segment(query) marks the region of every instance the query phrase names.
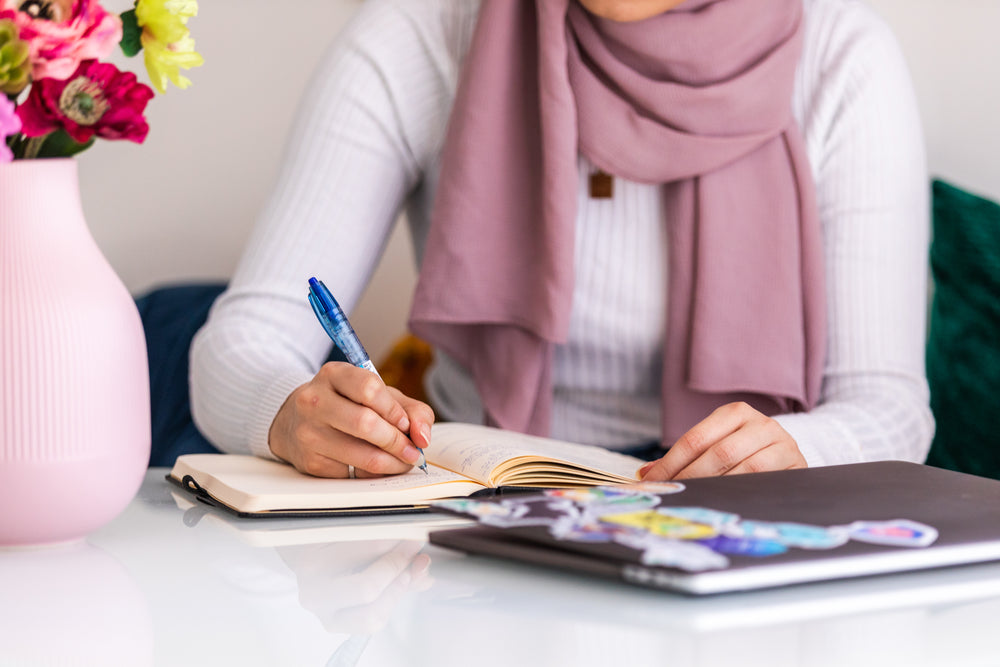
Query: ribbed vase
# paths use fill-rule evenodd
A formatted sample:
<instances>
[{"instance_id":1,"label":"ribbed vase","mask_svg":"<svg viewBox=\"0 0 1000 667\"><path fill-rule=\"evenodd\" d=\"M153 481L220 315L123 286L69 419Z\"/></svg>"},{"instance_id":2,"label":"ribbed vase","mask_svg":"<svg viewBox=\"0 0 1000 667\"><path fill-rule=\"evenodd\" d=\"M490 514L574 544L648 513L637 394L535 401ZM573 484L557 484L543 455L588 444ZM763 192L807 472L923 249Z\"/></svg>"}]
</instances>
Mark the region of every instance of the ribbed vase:
<instances>
[{"instance_id":1,"label":"ribbed vase","mask_svg":"<svg viewBox=\"0 0 1000 667\"><path fill-rule=\"evenodd\" d=\"M92 238L82 212L75 159L39 159L0 164L0 545L29 545L77 540L119 515L138 490L148 461L151 439L148 371L144 333L134 301Z\"/></svg>"}]
</instances>

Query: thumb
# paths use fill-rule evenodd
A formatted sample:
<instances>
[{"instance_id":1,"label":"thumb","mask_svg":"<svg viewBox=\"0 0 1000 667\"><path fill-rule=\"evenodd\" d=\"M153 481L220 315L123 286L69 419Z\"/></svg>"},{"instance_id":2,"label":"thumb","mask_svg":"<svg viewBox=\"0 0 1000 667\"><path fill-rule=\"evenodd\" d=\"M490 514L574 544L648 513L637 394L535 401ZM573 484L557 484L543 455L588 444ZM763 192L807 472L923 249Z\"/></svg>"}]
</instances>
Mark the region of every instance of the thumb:
<instances>
[{"instance_id":1,"label":"thumb","mask_svg":"<svg viewBox=\"0 0 1000 667\"><path fill-rule=\"evenodd\" d=\"M660 459L648 462L639 468L638 474L641 481L665 481L670 480L672 476L662 457Z\"/></svg>"}]
</instances>

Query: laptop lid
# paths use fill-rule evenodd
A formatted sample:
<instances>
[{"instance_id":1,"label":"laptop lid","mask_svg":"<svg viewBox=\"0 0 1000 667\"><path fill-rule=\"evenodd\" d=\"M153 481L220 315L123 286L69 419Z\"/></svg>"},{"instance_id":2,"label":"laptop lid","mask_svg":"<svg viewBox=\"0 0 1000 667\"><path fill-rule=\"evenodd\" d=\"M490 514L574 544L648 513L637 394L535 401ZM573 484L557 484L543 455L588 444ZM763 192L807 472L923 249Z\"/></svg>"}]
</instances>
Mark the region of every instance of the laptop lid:
<instances>
[{"instance_id":1,"label":"laptop lid","mask_svg":"<svg viewBox=\"0 0 1000 667\"><path fill-rule=\"evenodd\" d=\"M899 461L886 461L691 480L675 483L565 490L490 499L445 501L438 508L477 519L478 527L431 532L430 541L441 546L612 577L638 585L697 594L707 594L947 566L1000 559L1000 481Z\"/></svg>"}]
</instances>

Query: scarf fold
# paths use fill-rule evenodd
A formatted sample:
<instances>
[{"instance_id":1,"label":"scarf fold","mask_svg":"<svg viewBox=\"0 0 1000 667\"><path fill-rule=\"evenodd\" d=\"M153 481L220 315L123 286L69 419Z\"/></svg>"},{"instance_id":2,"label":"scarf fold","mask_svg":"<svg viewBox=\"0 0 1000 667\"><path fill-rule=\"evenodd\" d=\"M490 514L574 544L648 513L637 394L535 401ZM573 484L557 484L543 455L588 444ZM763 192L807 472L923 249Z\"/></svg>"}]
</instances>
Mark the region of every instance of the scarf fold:
<instances>
[{"instance_id":1,"label":"scarf fold","mask_svg":"<svg viewBox=\"0 0 1000 667\"><path fill-rule=\"evenodd\" d=\"M572 0L484 0L449 122L432 219L410 317L410 329L466 366L473 376L490 424L530 433L548 434L551 420L553 346L567 342L573 290L578 153L611 174L637 182L663 184L670 262L662 392L664 444L669 444L716 406L742 399L767 414L812 408L818 398L825 353L825 295L822 246L813 182L803 142L791 112L792 87L802 44L802 0L692 0L643 22L617 23L593 16Z\"/></svg>"}]
</instances>

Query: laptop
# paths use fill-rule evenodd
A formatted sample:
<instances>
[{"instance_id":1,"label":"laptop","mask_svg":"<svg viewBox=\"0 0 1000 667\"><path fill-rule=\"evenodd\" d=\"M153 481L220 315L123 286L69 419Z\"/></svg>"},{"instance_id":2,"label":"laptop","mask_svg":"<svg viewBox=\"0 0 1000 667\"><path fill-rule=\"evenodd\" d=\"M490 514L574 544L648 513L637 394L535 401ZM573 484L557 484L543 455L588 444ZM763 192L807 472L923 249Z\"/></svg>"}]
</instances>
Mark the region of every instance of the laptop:
<instances>
[{"instance_id":1,"label":"laptop","mask_svg":"<svg viewBox=\"0 0 1000 667\"><path fill-rule=\"evenodd\" d=\"M697 595L749 590L1000 560L1000 481L903 461L883 461L670 482L586 489L561 489L483 499L453 499L434 504L435 509L477 520L476 526L430 532L430 542L447 548L622 580L630 584Z\"/></svg>"}]
</instances>

